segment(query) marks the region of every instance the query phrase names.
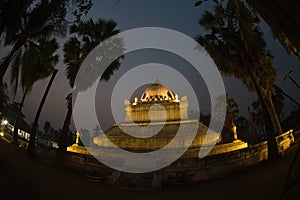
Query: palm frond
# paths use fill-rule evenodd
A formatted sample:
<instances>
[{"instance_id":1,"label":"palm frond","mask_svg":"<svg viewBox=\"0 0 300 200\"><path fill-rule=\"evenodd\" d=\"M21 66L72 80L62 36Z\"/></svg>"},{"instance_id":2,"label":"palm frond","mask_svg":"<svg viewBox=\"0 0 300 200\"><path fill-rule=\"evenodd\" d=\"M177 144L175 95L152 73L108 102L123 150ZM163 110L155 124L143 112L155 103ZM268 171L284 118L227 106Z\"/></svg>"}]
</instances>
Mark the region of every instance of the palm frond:
<instances>
[{"instance_id":1,"label":"palm frond","mask_svg":"<svg viewBox=\"0 0 300 200\"><path fill-rule=\"evenodd\" d=\"M77 37L72 37L65 43L64 48L64 61L67 65L66 71L66 75L69 80L70 86L73 87L75 79L77 75L81 64L85 58L99 43L112 36L120 32L116 28L117 24L114 20L109 20L99 19L95 22L91 19L90 19L86 21L81 21L77 24L70 27L70 33L76 33ZM86 80L86 84L81 89L83 90L91 86L94 81L99 77L99 71L96 66L92 67L83 73L85 77L90 77ZM105 52L99 52L99 54L103 54L103 63L109 62L110 58L104 55L110 55L110 47L115 51L123 51L122 41L115 40L105 48ZM119 69L120 65L120 59L124 58L121 57L111 62L111 63L100 78L100 80L108 81L113 74L115 70Z\"/></svg>"}]
</instances>

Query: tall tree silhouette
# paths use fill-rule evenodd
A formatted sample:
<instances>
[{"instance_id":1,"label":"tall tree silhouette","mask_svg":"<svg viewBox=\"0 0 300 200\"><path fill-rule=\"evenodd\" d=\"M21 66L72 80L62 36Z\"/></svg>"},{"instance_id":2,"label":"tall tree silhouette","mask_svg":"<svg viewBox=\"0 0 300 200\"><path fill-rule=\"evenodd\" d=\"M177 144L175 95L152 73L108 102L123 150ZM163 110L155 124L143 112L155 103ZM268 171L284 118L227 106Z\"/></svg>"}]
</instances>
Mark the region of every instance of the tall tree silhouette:
<instances>
[{"instance_id":1,"label":"tall tree silhouette","mask_svg":"<svg viewBox=\"0 0 300 200\"><path fill-rule=\"evenodd\" d=\"M30 93L35 82L46 78L50 76L54 71L54 67L58 61L58 56L56 52L58 48L58 44L55 39L48 40L46 39L40 39L36 42L31 42L26 46L18 51L18 53L12 64L11 76L11 82L14 87L16 92L17 85L21 85L23 92L23 96L17 112L16 117L14 124L13 143L18 144L17 137L18 139L18 123L17 125L19 115L24 104L25 99L28 93Z\"/></svg>"},{"instance_id":2,"label":"tall tree silhouette","mask_svg":"<svg viewBox=\"0 0 300 200\"><path fill-rule=\"evenodd\" d=\"M67 65L66 71L66 75L72 88L74 87L76 77L83 61L89 53L91 51L101 42L119 33L119 31L116 27L116 22L112 20L106 20L100 19L95 22L91 19L85 22L81 20L78 24L74 24L70 29L70 33L75 35L67 41L64 45L64 61ZM67 146L67 140L72 114L72 101L74 97L71 92L66 98L67 109L67 113L65 118L60 141L59 153L57 159L59 165L63 161ZM120 65L120 60L116 59L107 67L100 80L108 81L113 74L115 70L119 69ZM88 79L91 77L85 77Z\"/></svg>"},{"instance_id":3,"label":"tall tree silhouette","mask_svg":"<svg viewBox=\"0 0 300 200\"><path fill-rule=\"evenodd\" d=\"M67 22L65 18L67 11L71 10L69 6L70 4L74 5L73 13L77 18L81 16L82 13L90 9L92 4L91 0L41 0L37 1L29 0L3 0L0 4L0 34L3 45L11 47L11 49L7 55L3 57L0 63L0 79L2 82L6 71L22 49L31 43L43 38L46 39L52 36L64 36L66 32L66 28Z\"/></svg>"},{"instance_id":4,"label":"tall tree silhouette","mask_svg":"<svg viewBox=\"0 0 300 200\"><path fill-rule=\"evenodd\" d=\"M272 66L270 66L272 57L266 49L266 45L264 40L263 35L258 26L259 20L243 2L238 0L228 0L226 6L223 5L222 1L216 5L213 12L205 11L198 23L208 32L205 36L200 35L196 39L210 54L219 68L224 74L238 78L251 90L256 92L262 106L267 134L269 158L273 158L278 156L277 143L276 144L275 134L270 114L267 107L271 100L267 91L271 89L276 76L276 72ZM281 128L280 123L277 124L279 133L281 132ZM264 74L270 72L272 76L269 78Z\"/></svg>"},{"instance_id":5,"label":"tall tree silhouette","mask_svg":"<svg viewBox=\"0 0 300 200\"><path fill-rule=\"evenodd\" d=\"M0 8L1 10L8 9L7 7L11 6L10 10L5 10L6 13L15 8L17 9L16 14L12 19L8 20L7 16L1 16L0 19L5 22L1 28L5 36L4 39L4 46L11 46L12 48L8 55L3 58L0 65L0 76L1 81L10 64L15 61L26 47L31 44L35 43L38 39L45 39L49 38L52 34L59 35L64 35L65 30L65 26L64 19L61 15L65 15L65 11L63 7L59 7L60 3L57 1L41 1L34 7L30 7L33 6L33 1L23 1L21 4L21 1L14 0L10 2L3 2ZM16 4L20 3L20 5Z\"/></svg>"},{"instance_id":6,"label":"tall tree silhouette","mask_svg":"<svg viewBox=\"0 0 300 200\"><path fill-rule=\"evenodd\" d=\"M271 4L269 0L247 0L248 3L257 10L260 15L270 27L273 34L280 42L285 49L286 49L289 54L296 55L300 60L300 36L299 32L300 26L300 4L298 0L289 0L288 2L280 0L273 0Z\"/></svg>"}]
</instances>

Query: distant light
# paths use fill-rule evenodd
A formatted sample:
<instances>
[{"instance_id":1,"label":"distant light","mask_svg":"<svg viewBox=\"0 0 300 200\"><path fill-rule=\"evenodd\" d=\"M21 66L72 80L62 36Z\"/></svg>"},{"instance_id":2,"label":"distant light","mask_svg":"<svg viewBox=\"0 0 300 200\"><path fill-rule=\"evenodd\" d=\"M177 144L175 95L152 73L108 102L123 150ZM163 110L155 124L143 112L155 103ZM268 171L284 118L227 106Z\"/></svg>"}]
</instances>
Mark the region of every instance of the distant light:
<instances>
[{"instance_id":1,"label":"distant light","mask_svg":"<svg viewBox=\"0 0 300 200\"><path fill-rule=\"evenodd\" d=\"M4 135L4 133L2 132L0 132L0 136L3 137Z\"/></svg>"},{"instance_id":2,"label":"distant light","mask_svg":"<svg viewBox=\"0 0 300 200\"><path fill-rule=\"evenodd\" d=\"M8 120L4 120L3 123L3 125L7 125L8 124Z\"/></svg>"}]
</instances>

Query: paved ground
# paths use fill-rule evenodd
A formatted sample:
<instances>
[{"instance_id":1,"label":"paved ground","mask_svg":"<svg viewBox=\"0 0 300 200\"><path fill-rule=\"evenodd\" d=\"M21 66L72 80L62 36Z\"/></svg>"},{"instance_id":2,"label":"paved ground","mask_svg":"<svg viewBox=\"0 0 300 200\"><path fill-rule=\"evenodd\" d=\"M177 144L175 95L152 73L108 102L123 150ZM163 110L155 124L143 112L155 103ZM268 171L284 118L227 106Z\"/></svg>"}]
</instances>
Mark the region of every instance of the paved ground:
<instances>
[{"instance_id":1,"label":"paved ground","mask_svg":"<svg viewBox=\"0 0 300 200\"><path fill-rule=\"evenodd\" d=\"M283 189L289 166L295 154L299 144L295 145L288 151L286 156L277 161L271 162L264 162L257 166L239 173L221 179L178 186L163 185L162 189L139 191L131 191L122 189L115 185L111 185L104 183L98 183L90 182L85 176L64 170L58 170L51 167L47 166L38 160L33 161L27 158L25 151L10 144L0 138L0 200L13 199L82 199L86 200L91 199L152 199L157 200L178 199L182 200L189 199L241 199L245 200L268 199L274 200L278 199ZM297 183L284 199L300 199L300 183ZM300 169L300 156L297 160L297 166L295 171L299 173Z\"/></svg>"}]
</instances>

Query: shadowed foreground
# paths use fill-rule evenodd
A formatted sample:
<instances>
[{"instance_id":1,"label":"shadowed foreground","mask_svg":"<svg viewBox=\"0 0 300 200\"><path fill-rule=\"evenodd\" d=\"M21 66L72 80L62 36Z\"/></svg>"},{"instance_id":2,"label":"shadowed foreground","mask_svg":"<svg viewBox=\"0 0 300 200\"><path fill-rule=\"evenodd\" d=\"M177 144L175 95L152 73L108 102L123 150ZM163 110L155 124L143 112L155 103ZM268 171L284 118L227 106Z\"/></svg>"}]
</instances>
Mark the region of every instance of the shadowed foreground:
<instances>
[{"instance_id":1,"label":"shadowed foreground","mask_svg":"<svg viewBox=\"0 0 300 200\"><path fill-rule=\"evenodd\" d=\"M185 185L163 185L162 189L140 191L126 190L120 188L116 185L110 185L106 183L97 183L89 181L86 176L68 171L58 170L48 166L37 160L33 161L28 159L24 150L16 147L0 139L0 177L1 199L78 199L165 199L256 199L279 199L286 179L289 166L294 157L299 144L293 145L287 152L286 156L277 161L269 162L264 162L257 166L229 176L222 179ZM300 190L300 183L298 183L290 190L285 199L300 199L300 193L296 190ZM300 158L297 159L296 170L299 174L300 164Z\"/></svg>"}]
</instances>

